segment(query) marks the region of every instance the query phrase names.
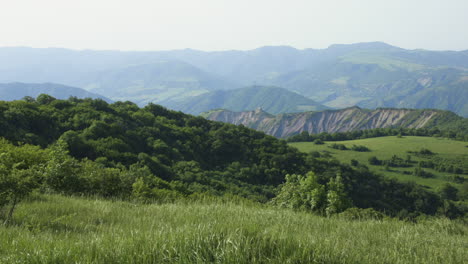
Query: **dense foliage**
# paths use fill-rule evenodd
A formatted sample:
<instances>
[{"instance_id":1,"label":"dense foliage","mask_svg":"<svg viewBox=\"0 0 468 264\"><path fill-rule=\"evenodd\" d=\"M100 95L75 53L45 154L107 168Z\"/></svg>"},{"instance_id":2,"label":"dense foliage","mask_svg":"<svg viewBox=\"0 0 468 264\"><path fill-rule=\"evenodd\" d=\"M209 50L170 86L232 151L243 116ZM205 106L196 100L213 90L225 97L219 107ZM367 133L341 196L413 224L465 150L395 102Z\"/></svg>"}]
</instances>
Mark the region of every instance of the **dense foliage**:
<instances>
[{"instance_id":1,"label":"dense foliage","mask_svg":"<svg viewBox=\"0 0 468 264\"><path fill-rule=\"evenodd\" d=\"M23 142L44 147L61 139L68 147L71 156L79 160L86 158L110 168L122 166L128 168L135 163L147 167L152 174L165 180L178 180L186 183L186 187L195 191L223 191L245 192L248 188L236 191L229 185L238 186L243 184L276 185L282 182L285 174L305 170L304 155L284 142L247 128L207 121L205 119L167 110L160 106L151 104L143 108L138 108L135 104L128 102L109 104L101 100L83 99L57 100L49 96L41 95L34 102L18 101L0 103L0 116L1 136L17 144ZM273 196L271 192L265 196ZM261 191L251 191L257 193Z\"/></svg>"},{"instance_id":2,"label":"dense foliage","mask_svg":"<svg viewBox=\"0 0 468 264\"><path fill-rule=\"evenodd\" d=\"M339 163L332 159L304 154L289 146L285 142L244 127L209 121L202 118L171 111L152 103L142 109L129 102L120 102L109 104L102 100L80 99L59 100L47 95L41 95L36 98L23 101L0 102L0 136L5 138L0 145L1 162L0 173L0 208L13 211L16 204L33 189L68 194L98 195L104 197L132 198L143 201L173 200L203 193L216 196L230 194L264 202L274 197L276 188L285 181L285 175L316 175L314 186L323 186L326 199L316 211L332 214L352 206L363 208L371 207L391 215L408 216L420 214L435 214L443 204L440 197L414 184L405 184L373 174L364 166L353 168ZM277 197L286 197L284 190L295 176L289 176ZM24 187L24 195L15 190Z\"/></svg>"}]
</instances>

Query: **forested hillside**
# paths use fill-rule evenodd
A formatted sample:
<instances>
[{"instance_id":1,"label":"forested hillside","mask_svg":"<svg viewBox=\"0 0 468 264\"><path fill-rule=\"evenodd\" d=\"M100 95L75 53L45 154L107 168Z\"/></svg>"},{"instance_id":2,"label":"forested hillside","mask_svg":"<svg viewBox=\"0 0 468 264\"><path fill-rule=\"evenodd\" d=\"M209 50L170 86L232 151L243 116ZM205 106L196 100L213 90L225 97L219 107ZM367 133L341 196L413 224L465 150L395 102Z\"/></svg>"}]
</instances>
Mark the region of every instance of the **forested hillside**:
<instances>
[{"instance_id":1,"label":"forested hillside","mask_svg":"<svg viewBox=\"0 0 468 264\"><path fill-rule=\"evenodd\" d=\"M5 138L1 143L0 149L2 164L1 173L6 195L6 205L21 200L17 190L25 190L22 195L35 188L69 194L90 194L108 197L134 198L141 200L164 200L203 194L214 196L235 195L258 201L266 202L279 194L275 204L297 209L307 209L311 202L304 195L317 189L319 195L312 209L318 213L328 215L340 212L350 207L373 208L394 216L406 217L421 214L449 214L453 218L461 213L450 201L448 207L439 196L418 185L403 183L376 175L364 167L353 168L332 160L302 153L278 139L244 127L210 121L203 118L168 110L158 105L150 104L143 108L129 102L118 102L109 104L102 100L80 99L59 100L47 95L40 95L36 100L0 102L0 136ZM283 183L293 187L282 187L280 194L278 187ZM301 189L301 196L294 193ZM326 200L327 195L336 198Z\"/></svg>"}]
</instances>

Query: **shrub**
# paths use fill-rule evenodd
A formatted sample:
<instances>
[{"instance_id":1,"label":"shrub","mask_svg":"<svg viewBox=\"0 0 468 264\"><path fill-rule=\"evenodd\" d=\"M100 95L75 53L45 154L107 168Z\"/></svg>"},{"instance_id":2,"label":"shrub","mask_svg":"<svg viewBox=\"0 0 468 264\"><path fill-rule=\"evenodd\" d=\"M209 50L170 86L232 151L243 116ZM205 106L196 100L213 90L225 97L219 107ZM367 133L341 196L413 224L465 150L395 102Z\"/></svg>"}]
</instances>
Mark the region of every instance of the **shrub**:
<instances>
[{"instance_id":1,"label":"shrub","mask_svg":"<svg viewBox=\"0 0 468 264\"><path fill-rule=\"evenodd\" d=\"M334 143L330 145L330 148L341 150L348 150L348 149L344 144L340 144Z\"/></svg>"},{"instance_id":2,"label":"shrub","mask_svg":"<svg viewBox=\"0 0 468 264\"><path fill-rule=\"evenodd\" d=\"M380 220L384 219L384 214L380 212L379 212L372 208L367 208L365 209L353 207L347 209L343 212L339 214L338 215L339 218L342 218L346 220L355 220L359 221L370 220Z\"/></svg>"},{"instance_id":3,"label":"shrub","mask_svg":"<svg viewBox=\"0 0 468 264\"><path fill-rule=\"evenodd\" d=\"M321 145L324 144L324 141L320 139L316 139L312 142L317 145Z\"/></svg>"},{"instance_id":4,"label":"shrub","mask_svg":"<svg viewBox=\"0 0 468 264\"><path fill-rule=\"evenodd\" d=\"M353 145L351 149L354 151L363 152L368 152L371 150L368 147L360 145Z\"/></svg>"},{"instance_id":5,"label":"shrub","mask_svg":"<svg viewBox=\"0 0 468 264\"><path fill-rule=\"evenodd\" d=\"M369 163L369 164L374 165L381 165L382 163L381 159L380 161L376 156L372 156L368 159Z\"/></svg>"}]
</instances>

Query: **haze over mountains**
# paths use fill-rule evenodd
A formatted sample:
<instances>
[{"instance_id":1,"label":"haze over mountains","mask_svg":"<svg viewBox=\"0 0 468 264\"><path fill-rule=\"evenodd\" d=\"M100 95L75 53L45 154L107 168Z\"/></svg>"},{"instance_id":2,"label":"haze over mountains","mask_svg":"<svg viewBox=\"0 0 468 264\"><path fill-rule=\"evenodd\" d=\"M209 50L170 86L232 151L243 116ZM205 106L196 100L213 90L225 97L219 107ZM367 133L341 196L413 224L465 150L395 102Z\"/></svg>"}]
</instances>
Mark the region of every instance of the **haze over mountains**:
<instances>
[{"instance_id":1,"label":"haze over mountains","mask_svg":"<svg viewBox=\"0 0 468 264\"><path fill-rule=\"evenodd\" d=\"M312 100L301 95L282 88L270 86L252 86L243 88L230 90L218 90L193 97L189 97L183 100L170 102L167 106L170 108L191 114L199 114L214 109L228 109L234 111L254 110L260 108L272 114L311 111L327 109L328 107L322 105Z\"/></svg>"},{"instance_id":2,"label":"haze over mountains","mask_svg":"<svg viewBox=\"0 0 468 264\"><path fill-rule=\"evenodd\" d=\"M58 99L67 99L71 96L82 98L87 98L102 99L108 102L111 102L111 100L98 94L92 93L80 88L72 87L58 84L50 83L0 83L0 100L4 100L8 101L15 100L19 100L26 96L29 96L34 98L41 94L47 94L52 96Z\"/></svg>"},{"instance_id":3,"label":"haze over mountains","mask_svg":"<svg viewBox=\"0 0 468 264\"><path fill-rule=\"evenodd\" d=\"M293 91L318 103L329 107L340 108L356 105L368 108L384 107L435 108L453 111L464 116L468 116L468 67L468 51L444 51L406 50L379 42L345 45L333 45L326 49L310 49L300 50L286 46L272 47L264 47L248 51L227 51L207 52L187 49L183 50L144 52L98 51L78 51L62 49L0 48L0 82L52 82L79 87L101 94L114 100L130 100L142 105L153 102L192 113L196 113L202 111L214 95L208 92L234 89L252 85L281 87ZM184 103L196 96L199 103ZM288 107L276 107L282 111L290 111ZM253 110L236 108L231 110ZM215 92L218 96L224 92Z\"/></svg>"}]
</instances>

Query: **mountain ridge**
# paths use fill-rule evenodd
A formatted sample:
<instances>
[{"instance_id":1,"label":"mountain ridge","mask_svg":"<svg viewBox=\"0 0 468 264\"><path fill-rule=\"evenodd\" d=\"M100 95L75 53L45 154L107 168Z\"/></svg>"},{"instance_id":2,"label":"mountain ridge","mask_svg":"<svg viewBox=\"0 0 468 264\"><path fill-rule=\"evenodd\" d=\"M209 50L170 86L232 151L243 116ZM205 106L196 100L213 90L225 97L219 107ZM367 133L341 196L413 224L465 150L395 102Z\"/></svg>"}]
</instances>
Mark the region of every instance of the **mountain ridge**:
<instances>
[{"instance_id":1,"label":"mountain ridge","mask_svg":"<svg viewBox=\"0 0 468 264\"><path fill-rule=\"evenodd\" d=\"M252 111L238 112L223 110L217 110L201 114L202 116L210 120L246 126L266 133L279 138L285 138L305 131L311 134L316 134L324 132L332 133L339 132L344 132L377 128L391 128L395 127L416 128L429 128L451 122L454 120L464 119L451 112L431 109L411 109L379 108L374 110L364 109L355 106L343 109L285 114L272 115L260 109Z\"/></svg>"},{"instance_id":2,"label":"mountain ridge","mask_svg":"<svg viewBox=\"0 0 468 264\"><path fill-rule=\"evenodd\" d=\"M468 100L468 51L458 51L407 50L380 42L365 42L352 44L336 44L324 49L298 49L286 46L267 46L245 51L237 50L208 52L188 49L165 51L98 51L88 50L78 51L63 49L0 48L0 82L50 82L90 89L102 89L103 95L115 100L133 100L141 105L151 102L161 103L196 96L204 92L223 89L234 89L250 85L277 86L296 92L321 104L334 108L340 108L356 105L367 108L385 107L435 108L453 111L468 118L468 108L464 102ZM167 74L159 76L157 80L150 75L143 76L133 70L136 66L139 72L152 72L154 63L167 60L171 64L178 62L192 69L192 74L169 65L164 67ZM422 83L418 80L429 78L433 81Z\"/></svg>"},{"instance_id":3,"label":"mountain ridge","mask_svg":"<svg viewBox=\"0 0 468 264\"><path fill-rule=\"evenodd\" d=\"M191 114L199 114L214 109L225 109L233 111L242 111L253 110L259 107L272 114L283 113L298 112L327 109L328 107L323 106L312 100L301 95L280 87L272 86L249 86L243 88L227 90L218 90L206 93L179 101L168 102L163 104L169 108Z\"/></svg>"},{"instance_id":4,"label":"mountain ridge","mask_svg":"<svg viewBox=\"0 0 468 264\"><path fill-rule=\"evenodd\" d=\"M28 83L15 82L11 83L0 83L0 100L10 101L15 100L19 100L27 96L34 97L34 98L41 94L47 94L54 97L58 99L68 99L71 95L79 98L88 98L101 99L107 102L111 102L113 101L99 94L93 93L80 88L69 86L53 83Z\"/></svg>"}]
</instances>

